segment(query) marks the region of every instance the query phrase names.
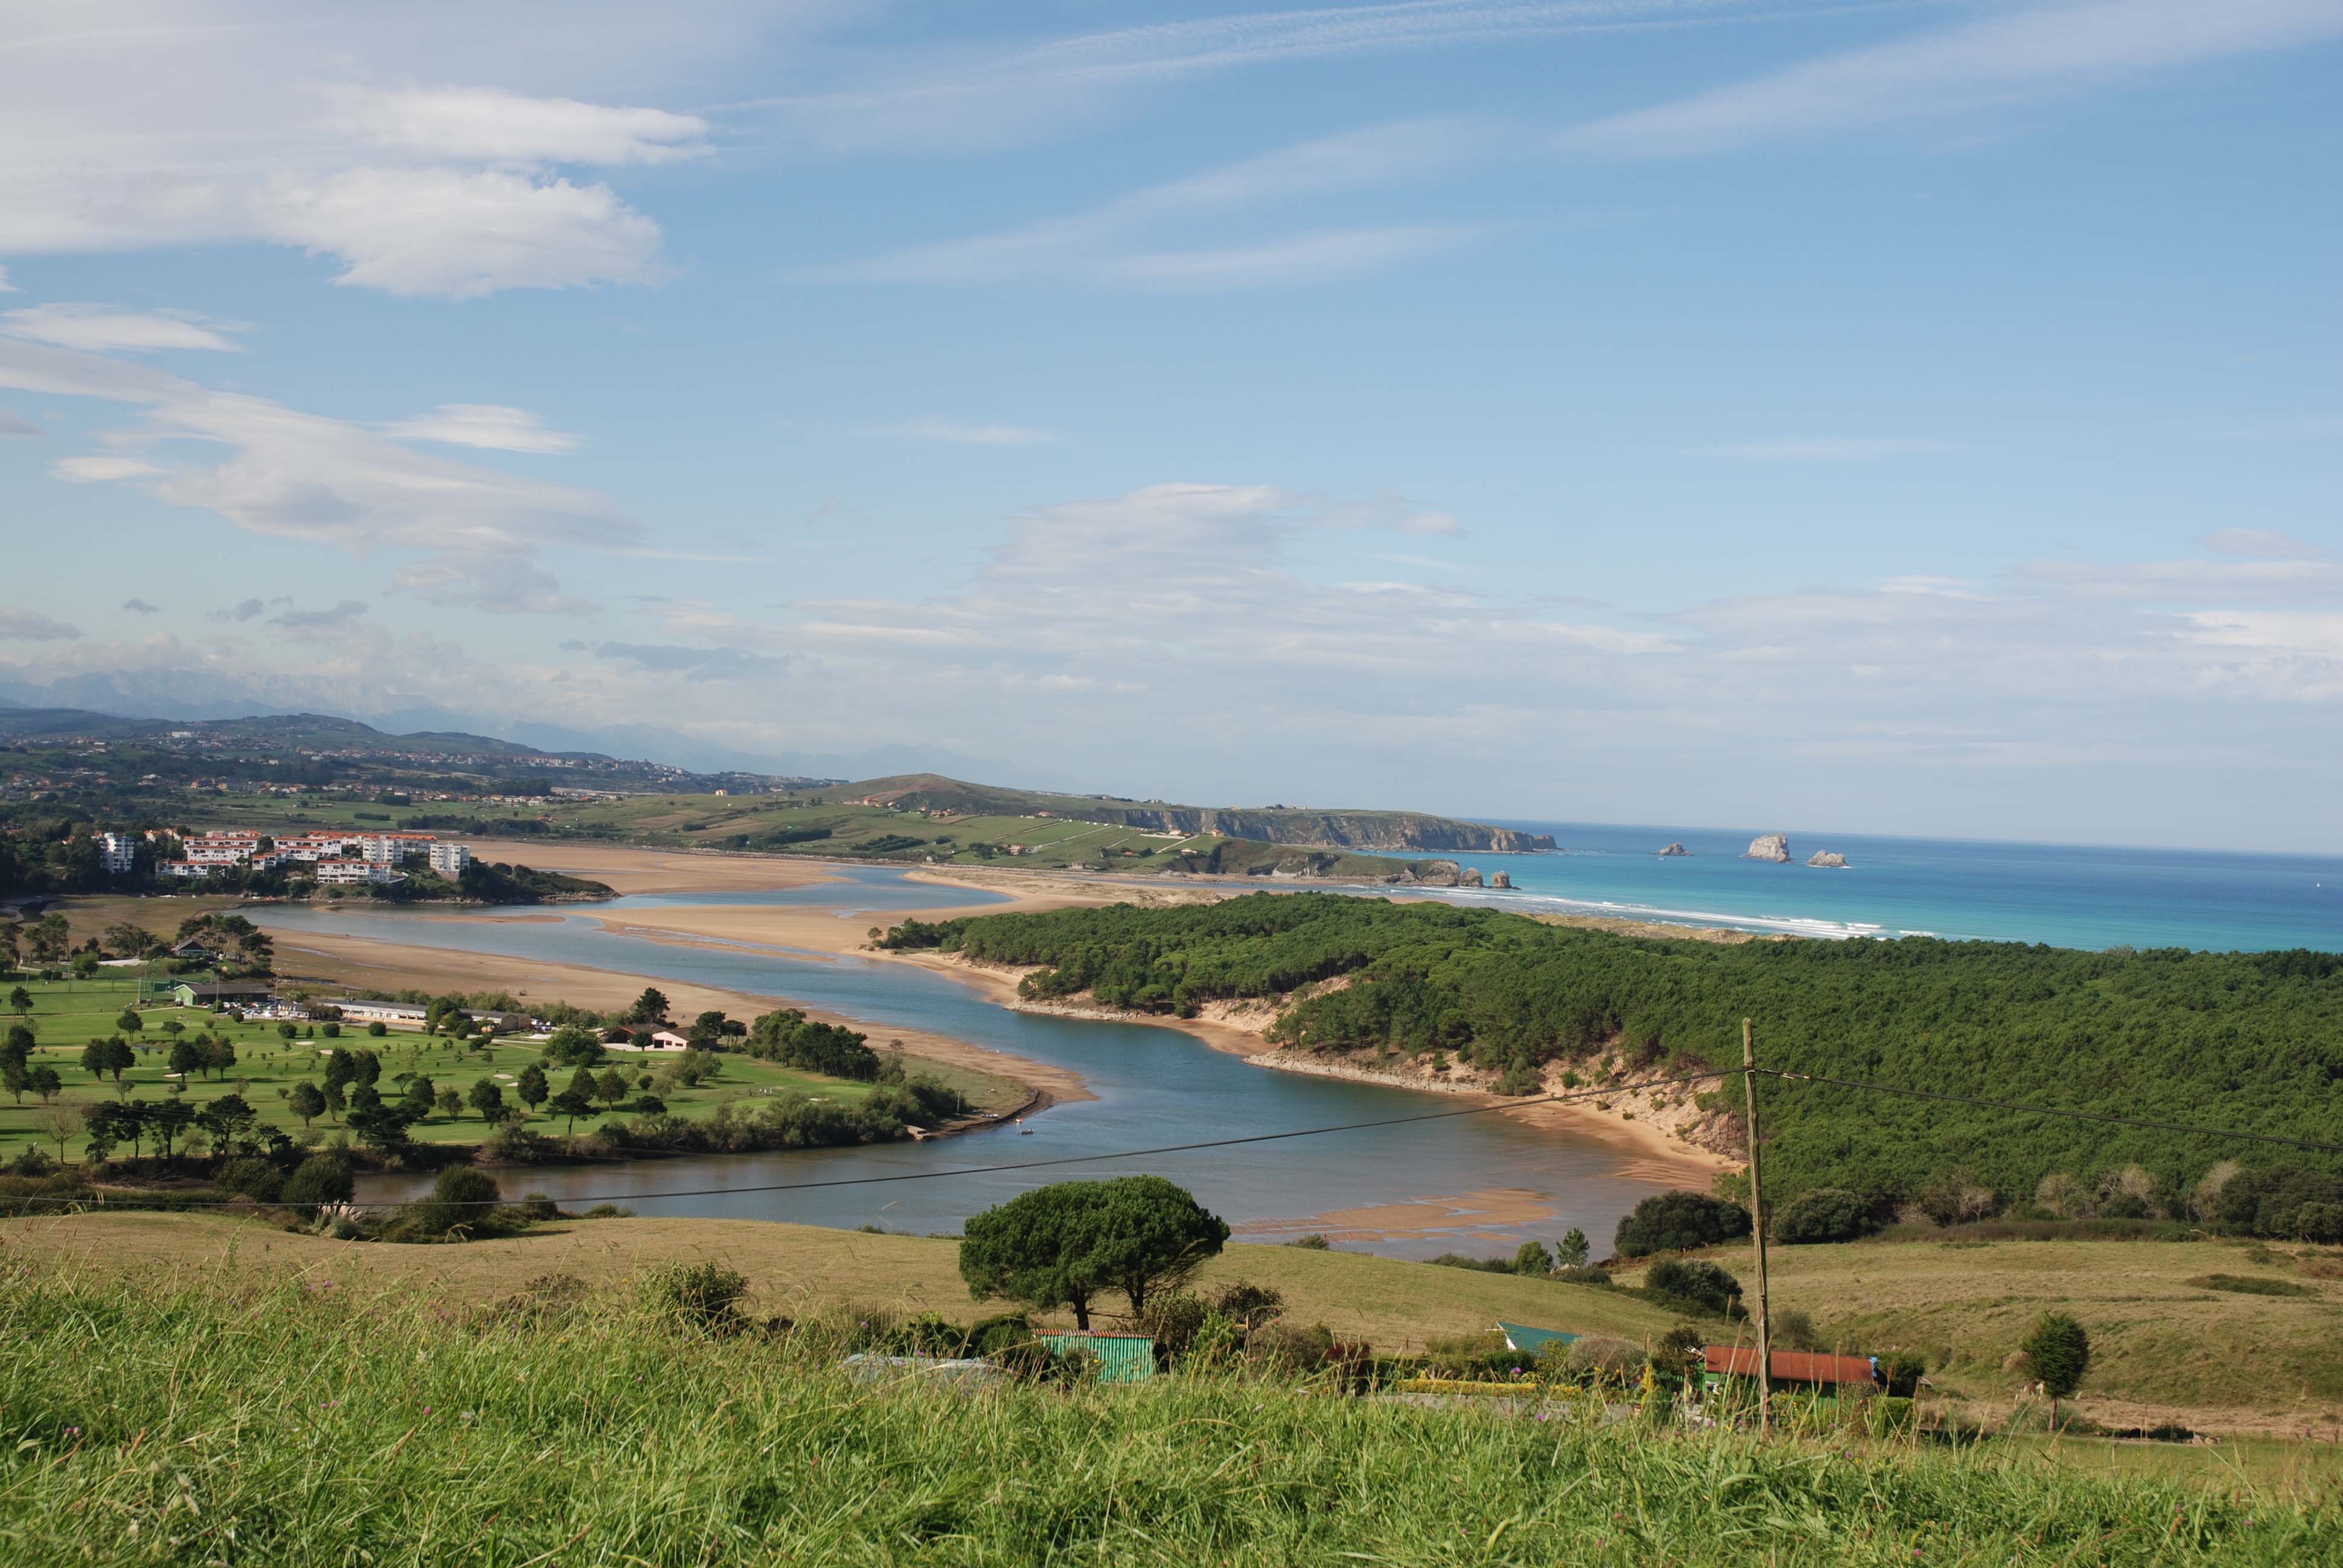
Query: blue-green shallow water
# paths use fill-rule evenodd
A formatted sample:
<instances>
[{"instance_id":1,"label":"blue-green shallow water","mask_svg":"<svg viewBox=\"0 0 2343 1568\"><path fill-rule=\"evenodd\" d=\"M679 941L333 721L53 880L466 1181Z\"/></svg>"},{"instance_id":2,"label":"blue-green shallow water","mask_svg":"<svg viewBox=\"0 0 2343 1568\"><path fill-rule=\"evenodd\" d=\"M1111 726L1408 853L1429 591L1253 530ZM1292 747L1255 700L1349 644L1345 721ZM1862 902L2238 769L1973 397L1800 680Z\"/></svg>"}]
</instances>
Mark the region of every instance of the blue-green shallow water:
<instances>
[{"instance_id":1,"label":"blue-green shallow water","mask_svg":"<svg viewBox=\"0 0 2343 1568\"><path fill-rule=\"evenodd\" d=\"M309 929L685 980L818 1005L857 1020L882 1047L891 1028L928 1030L1080 1072L1097 1100L1058 1105L1030 1120L1031 1137L1005 1129L923 1143L526 1171L513 1180L570 1204L612 1195L639 1213L764 1219L849 1227L872 1222L909 1231L955 1231L968 1215L1050 1180L1151 1171L1184 1183L1250 1240L1277 1241L1312 1230L1389 1255L1423 1257L1445 1251L1509 1251L1525 1236L1554 1238L1576 1224L1604 1246L1622 1214L1658 1185L1618 1175L1624 1155L1586 1137L1530 1128L1491 1114L1127 1161L1103 1161L1047 1171L786 1192L736 1191L766 1183L892 1174L1108 1151L1462 1109L1453 1097L1265 1070L1166 1028L1022 1014L994 1005L970 986L919 969L850 959L820 961L736 944L679 944L609 934L598 918L677 900L639 896L596 905L590 916L515 911L504 918L451 920L429 913L272 910L254 913L285 941ZM1485 1223L1423 1209L1410 1233L1343 1236L1338 1211L1486 1191L1518 1194L1537 1214L1528 1222ZM937 890L886 870L856 869L842 881L729 900L838 908L849 918L876 908L934 907ZM389 1177L367 1183L368 1197L408 1196L419 1184ZM659 1193L704 1190L712 1193L663 1199Z\"/></svg>"},{"instance_id":2,"label":"blue-green shallow water","mask_svg":"<svg viewBox=\"0 0 2343 1568\"><path fill-rule=\"evenodd\" d=\"M2343 950L2343 858L1912 839L1790 831L1792 864L1742 859L1756 832L1551 822L1508 822L1507 826L1554 835L1560 853L1453 856L1489 875L1509 873L1514 890L1441 896L1513 909L1598 914L1826 937L1931 935L2101 949L2117 946L2252 950L2298 948ZM1818 849L1840 851L1850 860L1846 869L1814 869L1803 862ZM1662 859L1656 851L1681 841L1690 854Z\"/></svg>"}]
</instances>

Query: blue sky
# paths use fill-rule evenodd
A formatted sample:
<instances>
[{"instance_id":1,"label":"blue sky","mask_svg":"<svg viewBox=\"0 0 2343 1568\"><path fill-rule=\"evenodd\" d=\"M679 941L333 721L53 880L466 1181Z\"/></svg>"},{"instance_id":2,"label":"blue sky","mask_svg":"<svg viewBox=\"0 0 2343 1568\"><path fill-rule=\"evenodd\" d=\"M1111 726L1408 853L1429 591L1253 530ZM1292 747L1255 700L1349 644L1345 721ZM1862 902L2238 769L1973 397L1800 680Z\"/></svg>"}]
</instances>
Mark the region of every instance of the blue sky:
<instances>
[{"instance_id":1,"label":"blue sky","mask_svg":"<svg viewBox=\"0 0 2343 1568\"><path fill-rule=\"evenodd\" d=\"M665 755L856 768L930 759L1001 779L1219 801L1400 805L1494 815L2338 849L2343 591L2337 290L2343 0L1883 4L1445 0L1279 12L1063 4L952 7L742 3L694 5L24 5L0 64L0 698L193 715L299 708Z\"/></svg>"}]
</instances>

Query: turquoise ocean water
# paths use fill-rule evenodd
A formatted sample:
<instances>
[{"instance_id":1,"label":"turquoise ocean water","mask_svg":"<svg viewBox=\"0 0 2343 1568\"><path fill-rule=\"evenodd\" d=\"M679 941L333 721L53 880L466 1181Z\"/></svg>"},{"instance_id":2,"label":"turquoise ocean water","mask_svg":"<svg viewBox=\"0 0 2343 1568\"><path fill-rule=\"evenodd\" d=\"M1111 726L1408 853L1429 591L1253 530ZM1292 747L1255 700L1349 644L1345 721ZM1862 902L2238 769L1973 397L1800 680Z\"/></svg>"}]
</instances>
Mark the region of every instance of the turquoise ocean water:
<instances>
[{"instance_id":1,"label":"turquoise ocean water","mask_svg":"<svg viewBox=\"0 0 2343 1568\"><path fill-rule=\"evenodd\" d=\"M2117 946L2252 950L2295 948L2343 950L2343 858L1900 838L1789 831L1793 861L1785 866L1741 859L1757 831L1509 820L1504 825L1553 835L1561 849L1554 854L1454 856L1488 876L1507 872L1515 890L1452 895L1465 902L1830 937L1889 937L1919 934L2101 949ZM1845 870L1808 868L1805 859L1820 849L1839 851L1850 861ZM1663 859L1657 850L1681 841L1689 854Z\"/></svg>"}]
</instances>

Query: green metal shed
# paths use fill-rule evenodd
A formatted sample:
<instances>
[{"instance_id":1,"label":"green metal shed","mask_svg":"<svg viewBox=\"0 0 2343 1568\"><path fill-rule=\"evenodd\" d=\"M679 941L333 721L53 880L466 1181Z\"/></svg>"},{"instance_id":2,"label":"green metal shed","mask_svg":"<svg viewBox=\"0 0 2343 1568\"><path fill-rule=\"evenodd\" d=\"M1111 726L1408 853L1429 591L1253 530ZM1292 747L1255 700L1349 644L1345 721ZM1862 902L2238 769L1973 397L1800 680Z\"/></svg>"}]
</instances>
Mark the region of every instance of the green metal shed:
<instances>
[{"instance_id":1,"label":"green metal shed","mask_svg":"<svg viewBox=\"0 0 2343 1568\"><path fill-rule=\"evenodd\" d=\"M1572 1332L1542 1329L1500 1321L1497 1326L1510 1349L1534 1356L1548 1343L1558 1343L1565 1346L1575 1342L1579 1336Z\"/></svg>"},{"instance_id":2,"label":"green metal shed","mask_svg":"<svg viewBox=\"0 0 2343 1568\"><path fill-rule=\"evenodd\" d=\"M1041 1335L1041 1341L1060 1355L1081 1351L1097 1359L1101 1382L1123 1383L1152 1380L1156 1370L1153 1339L1149 1335L1072 1332Z\"/></svg>"}]
</instances>

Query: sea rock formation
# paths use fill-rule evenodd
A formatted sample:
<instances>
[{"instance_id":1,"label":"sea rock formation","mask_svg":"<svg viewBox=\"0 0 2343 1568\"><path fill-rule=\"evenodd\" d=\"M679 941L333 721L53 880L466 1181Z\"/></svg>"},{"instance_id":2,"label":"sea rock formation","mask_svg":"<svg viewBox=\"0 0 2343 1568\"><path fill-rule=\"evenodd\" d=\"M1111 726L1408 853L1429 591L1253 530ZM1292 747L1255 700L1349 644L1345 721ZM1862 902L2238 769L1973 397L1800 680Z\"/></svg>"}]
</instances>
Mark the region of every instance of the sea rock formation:
<instances>
[{"instance_id":1,"label":"sea rock formation","mask_svg":"<svg viewBox=\"0 0 2343 1568\"><path fill-rule=\"evenodd\" d=\"M1773 833L1761 836L1755 839L1743 858L1787 864L1791 859L1787 834Z\"/></svg>"},{"instance_id":2,"label":"sea rock formation","mask_svg":"<svg viewBox=\"0 0 2343 1568\"><path fill-rule=\"evenodd\" d=\"M1483 883L1483 872L1477 868L1467 867L1462 869L1458 885L1465 887L1482 887Z\"/></svg>"},{"instance_id":3,"label":"sea rock formation","mask_svg":"<svg viewBox=\"0 0 2343 1568\"><path fill-rule=\"evenodd\" d=\"M1509 873L1503 871L1493 873L1489 884L1492 889L1510 890L1513 886Z\"/></svg>"},{"instance_id":4,"label":"sea rock formation","mask_svg":"<svg viewBox=\"0 0 2343 1568\"><path fill-rule=\"evenodd\" d=\"M1809 867L1836 869L1847 868L1848 863L1844 855L1834 851L1821 850L1813 855L1806 863Z\"/></svg>"},{"instance_id":5,"label":"sea rock formation","mask_svg":"<svg viewBox=\"0 0 2343 1568\"><path fill-rule=\"evenodd\" d=\"M1662 858L1688 856L1688 851L1682 842L1672 843L1656 853Z\"/></svg>"}]
</instances>

